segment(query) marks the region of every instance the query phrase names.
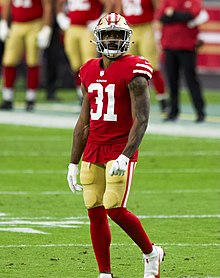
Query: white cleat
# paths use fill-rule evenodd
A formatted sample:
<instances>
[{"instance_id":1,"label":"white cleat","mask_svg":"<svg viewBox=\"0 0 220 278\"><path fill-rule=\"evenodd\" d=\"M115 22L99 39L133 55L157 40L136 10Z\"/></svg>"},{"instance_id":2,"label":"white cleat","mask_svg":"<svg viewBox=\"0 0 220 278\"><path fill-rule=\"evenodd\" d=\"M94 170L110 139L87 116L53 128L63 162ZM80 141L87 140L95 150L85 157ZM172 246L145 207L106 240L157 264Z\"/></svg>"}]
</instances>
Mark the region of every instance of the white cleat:
<instances>
[{"instance_id":1,"label":"white cleat","mask_svg":"<svg viewBox=\"0 0 220 278\"><path fill-rule=\"evenodd\" d=\"M104 273L100 273L99 278L113 278L112 274Z\"/></svg>"},{"instance_id":2,"label":"white cleat","mask_svg":"<svg viewBox=\"0 0 220 278\"><path fill-rule=\"evenodd\" d=\"M164 256L165 254L162 248L158 246L153 245L153 251L149 254L145 254L143 255L144 259L144 278L160 278L160 265L163 260L164 260Z\"/></svg>"}]
</instances>

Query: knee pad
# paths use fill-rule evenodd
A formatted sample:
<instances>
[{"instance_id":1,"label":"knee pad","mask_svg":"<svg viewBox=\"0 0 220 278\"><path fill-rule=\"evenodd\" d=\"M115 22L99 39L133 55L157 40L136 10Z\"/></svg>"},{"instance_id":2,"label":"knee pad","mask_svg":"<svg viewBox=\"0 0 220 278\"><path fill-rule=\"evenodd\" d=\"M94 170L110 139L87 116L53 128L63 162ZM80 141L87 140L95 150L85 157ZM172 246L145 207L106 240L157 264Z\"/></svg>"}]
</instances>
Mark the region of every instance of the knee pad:
<instances>
[{"instance_id":1,"label":"knee pad","mask_svg":"<svg viewBox=\"0 0 220 278\"><path fill-rule=\"evenodd\" d=\"M98 196L96 194L93 190L86 190L86 191L84 190L83 194L84 202L86 208L89 209L96 207L97 205ZM85 187L83 188L85 189Z\"/></svg>"},{"instance_id":2,"label":"knee pad","mask_svg":"<svg viewBox=\"0 0 220 278\"><path fill-rule=\"evenodd\" d=\"M125 188L125 184L124 177L122 176L108 176L107 179L107 184L106 191L103 198L103 204L106 209L108 209L120 207L123 199Z\"/></svg>"},{"instance_id":3,"label":"knee pad","mask_svg":"<svg viewBox=\"0 0 220 278\"><path fill-rule=\"evenodd\" d=\"M85 205L87 209L90 209L102 205L102 201L105 187L103 182L102 181L104 177L104 169L96 165L86 162L82 162L81 166L80 177L81 184L83 185L83 196Z\"/></svg>"}]
</instances>

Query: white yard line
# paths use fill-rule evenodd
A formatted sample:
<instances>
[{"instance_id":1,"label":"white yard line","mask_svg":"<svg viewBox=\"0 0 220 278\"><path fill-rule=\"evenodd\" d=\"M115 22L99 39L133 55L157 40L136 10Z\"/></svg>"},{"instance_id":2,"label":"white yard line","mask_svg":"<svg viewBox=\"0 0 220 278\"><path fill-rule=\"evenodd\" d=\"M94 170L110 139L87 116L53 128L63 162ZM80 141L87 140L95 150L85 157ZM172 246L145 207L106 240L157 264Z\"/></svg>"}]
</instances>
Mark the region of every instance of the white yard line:
<instances>
[{"instance_id":1,"label":"white yard line","mask_svg":"<svg viewBox=\"0 0 220 278\"><path fill-rule=\"evenodd\" d=\"M88 220L88 216L68 217L61 219L50 217L37 217L33 218L29 217L28 218L24 217L11 217L5 216L7 217L0 217L0 225L37 225L41 225L46 227L53 226L74 225L87 225L90 223L87 221L81 221L84 219ZM138 216L138 218L143 219L191 219L220 218L220 214L191 214L193 215L190 214L186 215L142 215ZM46 221L41 221L44 220Z\"/></svg>"},{"instance_id":2,"label":"white yard line","mask_svg":"<svg viewBox=\"0 0 220 278\"><path fill-rule=\"evenodd\" d=\"M25 248L32 247L30 248L37 247L92 247L92 245L90 244L71 244L71 243L69 244L27 244L9 245L0 245L0 248ZM199 244L193 243L194 244L186 243L157 243L158 245L171 247L175 246L173 247L220 247L220 244L218 243L197 243ZM133 246L136 245L132 243L130 244L116 243L112 243L111 246Z\"/></svg>"},{"instance_id":3,"label":"white yard line","mask_svg":"<svg viewBox=\"0 0 220 278\"><path fill-rule=\"evenodd\" d=\"M8 112L0 111L0 123L5 124L12 124L19 125L32 126L52 128L71 128L75 127L76 122L78 118L78 115L70 114L64 114L66 113L56 115L55 113L49 114L43 113L39 111L32 113L27 114L26 112L18 111ZM158 123L151 120L149 126L147 133L152 134L156 134L171 135L180 136L195 137L216 138L220 138L220 130L217 125L213 125L208 123L200 124L196 124L192 122L187 123L180 121L173 123Z\"/></svg>"},{"instance_id":4,"label":"white yard line","mask_svg":"<svg viewBox=\"0 0 220 278\"><path fill-rule=\"evenodd\" d=\"M213 193L220 193L220 189L198 189L200 190L192 189L180 189L176 190L146 190L134 191L133 194L141 194L139 195L146 194L197 194L204 193L202 194ZM38 192L34 191L0 191L0 195L45 195L72 195L72 192L70 191L42 191ZM0 217L2 216L0 212ZM4 213L3 216L5 215Z\"/></svg>"},{"instance_id":5,"label":"white yard line","mask_svg":"<svg viewBox=\"0 0 220 278\"><path fill-rule=\"evenodd\" d=\"M155 168L149 169L138 169L138 168L134 171L137 173L159 174L165 174L169 173L174 174L181 174L179 173L185 174L189 173L196 174L204 173L208 174L209 173L211 174L216 173L220 173L220 169L206 168L193 168L195 169L189 168L177 168L154 169ZM0 169L0 175L17 174L38 174L49 175L53 174L60 175L66 174L66 170L54 170L46 169L42 170L26 169L20 169L16 170L10 169Z\"/></svg>"}]
</instances>

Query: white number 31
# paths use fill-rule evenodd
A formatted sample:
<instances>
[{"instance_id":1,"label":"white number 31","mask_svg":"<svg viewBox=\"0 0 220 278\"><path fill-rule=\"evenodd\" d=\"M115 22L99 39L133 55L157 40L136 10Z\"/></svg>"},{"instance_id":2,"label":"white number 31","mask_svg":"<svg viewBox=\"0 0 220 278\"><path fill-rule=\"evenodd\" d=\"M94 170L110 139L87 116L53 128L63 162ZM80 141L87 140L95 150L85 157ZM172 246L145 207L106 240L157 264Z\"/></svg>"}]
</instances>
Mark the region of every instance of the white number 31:
<instances>
[{"instance_id":1,"label":"white number 31","mask_svg":"<svg viewBox=\"0 0 220 278\"><path fill-rule=\"evenodd\" d=\"M101 83L91 83L89 87L88 88L88 93L93 93L91 92L97 91L97 95L96 100L97 108L95 113L92 108L90 113L92 121L93 120L98 120L102 117L103 111L103 103L104 93L107 93L108 100L107 107L107 114L106 112L103 116L103 120L106 121L117 121L117 116L114 112L115 99L114 96L115 88L115 84L110 84L104 89Z\"/></svg>"}]
</instances>

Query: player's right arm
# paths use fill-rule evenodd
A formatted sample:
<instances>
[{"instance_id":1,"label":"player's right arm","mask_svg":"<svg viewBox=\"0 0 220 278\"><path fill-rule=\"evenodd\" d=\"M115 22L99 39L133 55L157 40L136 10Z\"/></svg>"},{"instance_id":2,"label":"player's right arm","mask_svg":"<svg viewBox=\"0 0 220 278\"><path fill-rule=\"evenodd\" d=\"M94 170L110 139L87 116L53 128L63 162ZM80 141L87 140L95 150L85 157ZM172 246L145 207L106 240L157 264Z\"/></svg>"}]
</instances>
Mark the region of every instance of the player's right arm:
<instances>
[{"instance_id":1,"label":"player's right arm","mask_svg":"<svg viewBox=\"0 0 220 278\"><path fill-rule=\"evenodd\" d=\"M12 0L3 0L2 3L1 17L0 24L0 40L4 42L7 38L9 33L9 26L8 24L10 16Z\"/></svg>"},{"instance_id":2,"label":"player's right arm","mask_svg":"<svg viewBox=\"0 0 220 278\"><path fill-rule=\"evenodd\" d=\"M56 3L56 20L58 24L61 29L61 30L65 31L66 30L70 27L71 22L69 18L64 12L65 9L64 9L66 2L66 0L57 0Z\"/></svg>"},{"instance_id":3,"label":"player's right arm","mask_svg":"<svg viewBox=\"0 0 220 278\"><path fill-rule=\"evenodd\" d=\"M77 164L78 164L80 160L84 150L88 136L89 130L89 122L90 110L88 98L88 95L85 88L82 85L83 99L80 115L74 130L71 157L70 163Z\"/></svg>"},{"instance_id":4,"label":"player's right arm","mask_svg":"<svg viewBox=\"0 0 220 278\"><path fill-rule=\"evenodd\" d=\"M6 20L8 23L9 17L10 19L10 14L12 2L12 0L2 0L2 11L1 18L2 20Z\"/></svg>"},{"instance_id":5,"label":"player's right arm","mask_svg":"<svg viewBox=\"0 0 220 278\"><path fill-rule=\"evenodd\" d=\"M70 188L73 193L77 191L81 191L82 190L82 186L77 184L77 176L79 171L78 169L78 165L85 147L88 136L89 128L89 106L88 95L84 87L82 87L83 97L81 112L73 133L73 141L72 146L71 159L68 168L67 180Z\"/></svg>"}]
</instances>

